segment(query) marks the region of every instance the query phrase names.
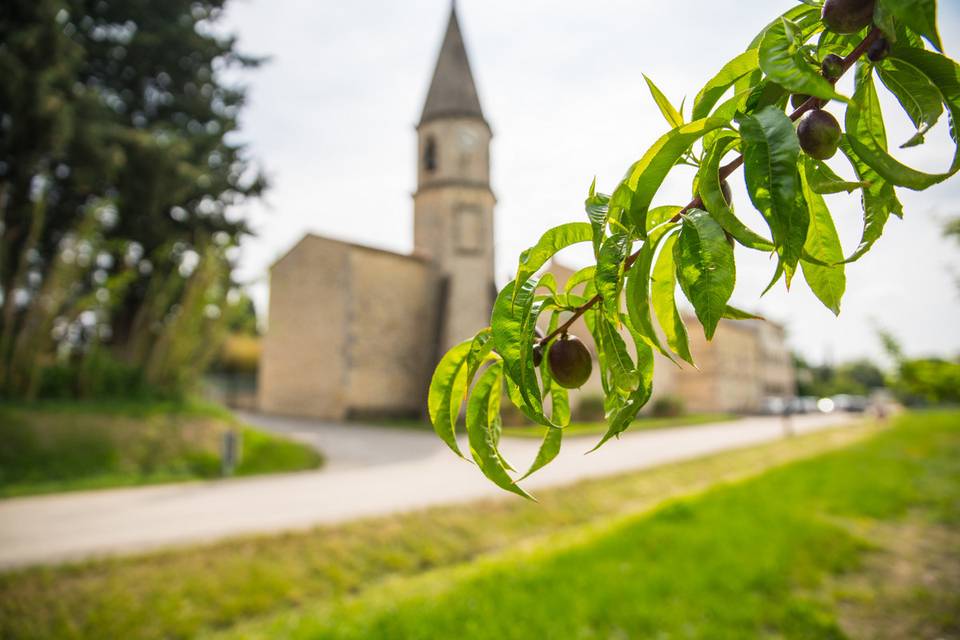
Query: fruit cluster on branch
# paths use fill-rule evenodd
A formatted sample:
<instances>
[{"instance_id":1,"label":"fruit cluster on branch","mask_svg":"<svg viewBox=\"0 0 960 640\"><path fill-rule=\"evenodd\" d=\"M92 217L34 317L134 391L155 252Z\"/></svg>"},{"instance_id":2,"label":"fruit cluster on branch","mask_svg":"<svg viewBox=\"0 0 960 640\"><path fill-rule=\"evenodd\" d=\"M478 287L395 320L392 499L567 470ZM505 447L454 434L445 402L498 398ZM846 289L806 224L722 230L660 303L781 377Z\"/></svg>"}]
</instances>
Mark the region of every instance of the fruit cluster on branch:
<instances>
[{"instance_id":1,"label":"fruit cluster on branch","mask_svg":"<svg viewBox=\"0 0 960 640\"><path fill-rule=\"evenodd\" d=\"M697 93L688 115L673 105L648 78L649 91L670 128L628 170L611 194L598 193L594 180L585 203L587 221L568 223L546 231L537 244L521 254L516 277L496 298L490 327L450 350L436 367L427 401L435 431L460 456L456 435L458 420L466 400L465 421L471 456L483 473L502 488L529 497L517 482L549 463L559 453L564 426L570 421L568 389L582 387L594 369L590 350L569 328L582 317L595 346L609 427L597 447L626 430L652 395L654 351L671 360L693 363L686 328L677 307L676 284L694 309L708 340L722 318L739 320L757 317L728 305L736 281L735 245L773 255L777 266L768 288L801 274L817 297L836 314L846 286L845 267L865 254L878 239L889 216L903 214L895 188L925 189L960 171L960 145L947 172L929 175L906 166L889 154L874 76L894 95L918 130L903 146L917 146L946 110L955 144L960 115L960 65L942 55L934 0L805 0L770 23L743 52L721 68ZM536 459L519 479L499 451L501 394L531 421L548 427ZM824 196L860 192L865 226L859 246L845 254ZM593 244L595 263L575 273L562 287L542 268L556 252L581 241ZM697 168L692 200L684 206L652 204L665 177L680 165ZM764 233L751 229L737 217L727 179L742 166L749 200L768 226ZM856 65L853 96L838 94L836 81ZM852 177L842 177L827 163L839 153L848 160ZM843 125L823 107L834 101L847 105Z\"/></svg>"}]
</instances>

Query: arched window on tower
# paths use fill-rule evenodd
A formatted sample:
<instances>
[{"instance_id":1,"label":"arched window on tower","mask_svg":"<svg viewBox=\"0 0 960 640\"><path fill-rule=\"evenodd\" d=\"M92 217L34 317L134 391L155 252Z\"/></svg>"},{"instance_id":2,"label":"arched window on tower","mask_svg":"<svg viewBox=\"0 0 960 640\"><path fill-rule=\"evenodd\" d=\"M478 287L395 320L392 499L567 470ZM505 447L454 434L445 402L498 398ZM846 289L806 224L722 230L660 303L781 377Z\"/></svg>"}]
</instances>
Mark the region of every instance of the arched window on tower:
<instances>
[{"instance_id":1,"label":"arched window on tower","mask_svg":"<svg viewBox=\"0 0 960 640\"><path fill-rule=\"evenodd\" d=\"M427 139L425 144L423 160L425 169L429 172L436 170L437 166L437 157L436 142L433 136L429 136Z\"/></svg>"}]
</instances>

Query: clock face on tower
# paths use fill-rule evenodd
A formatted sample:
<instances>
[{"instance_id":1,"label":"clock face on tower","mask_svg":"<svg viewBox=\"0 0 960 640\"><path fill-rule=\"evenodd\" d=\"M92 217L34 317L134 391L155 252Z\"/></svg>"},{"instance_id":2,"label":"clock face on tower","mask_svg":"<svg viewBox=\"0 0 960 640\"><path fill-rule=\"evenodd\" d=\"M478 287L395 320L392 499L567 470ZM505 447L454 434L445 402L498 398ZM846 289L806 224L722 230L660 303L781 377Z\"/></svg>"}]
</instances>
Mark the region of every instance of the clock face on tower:
<instances>
[{"instance_id":1,"label":"clock face on tower","mask_svg":"<svg viewBox=\"0 0 960 640\"><path fill-rule=\"evenodd\" d=\"M479 138L475 132L467 128L463 128L459 130L457 138L459 146L462 151L471 151L476 148L479 141Z\"/></svg>"}]
</instances>

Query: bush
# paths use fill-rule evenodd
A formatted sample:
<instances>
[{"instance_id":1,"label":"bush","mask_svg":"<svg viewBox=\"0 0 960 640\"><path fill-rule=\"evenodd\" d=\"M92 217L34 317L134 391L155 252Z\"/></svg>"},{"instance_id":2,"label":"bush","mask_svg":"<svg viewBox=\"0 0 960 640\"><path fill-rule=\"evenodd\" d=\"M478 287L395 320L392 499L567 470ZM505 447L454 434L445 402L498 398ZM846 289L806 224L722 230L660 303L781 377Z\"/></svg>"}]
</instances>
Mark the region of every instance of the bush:
<instances>
[{"instance_id":1,"label":"bush","mask_svg":"<svg viewBox=\"0 0 960 640\"><path fill-rule=\"evenodd\" d=\"M652 403L651 414L656 417L675 417L685 414L685 404L682 398L670 395L666 395L657 399Z\"/></svg>"},{"instance_id":2,"label":"bush","mask_svg":"<svg viewBox=\"0 0 960 640\"><path fill-rule=\"evenodd\" d=\"M87 354L81 361L57 363L42 368L36 396L39 399L52 399L67 400L77 399L92 400L115 399L144 399L165 397L147 384L143 370L138 367L121 362L105 351L99 350Z\"/></svg>"},{"instance_id":3,"label":"bush","mask_svg":"<svg viewBox=\"0 0 960 640\"><path fill-rule=\"evenodd\" d=\"M604 399L602 395L594 394L584 394L580 398L576 405L575 416L576 420L582 422L597 422L605 420L605 414Z\"/></svg>"}]
</instances>

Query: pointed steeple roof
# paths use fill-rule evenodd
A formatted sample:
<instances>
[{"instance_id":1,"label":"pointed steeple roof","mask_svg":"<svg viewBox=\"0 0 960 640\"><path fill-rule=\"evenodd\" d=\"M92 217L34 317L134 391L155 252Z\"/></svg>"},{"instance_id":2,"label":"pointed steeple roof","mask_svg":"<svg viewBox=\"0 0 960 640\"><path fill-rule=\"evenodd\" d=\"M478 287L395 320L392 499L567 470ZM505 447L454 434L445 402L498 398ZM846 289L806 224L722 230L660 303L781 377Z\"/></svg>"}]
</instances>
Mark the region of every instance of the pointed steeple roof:
<instances>
[{"instance_id":1,"label":"pointed steeple roof","mask_svg":"<svg viewBox=\"0 0 960 640\"><path fill-rule=\"evenodd\" d=\"M455 1L451 6L449 20L421 117L420 124L441 117L472 116L484 119L476 87L471 70L456 12Z\"/></svg>"}]
</instances>

